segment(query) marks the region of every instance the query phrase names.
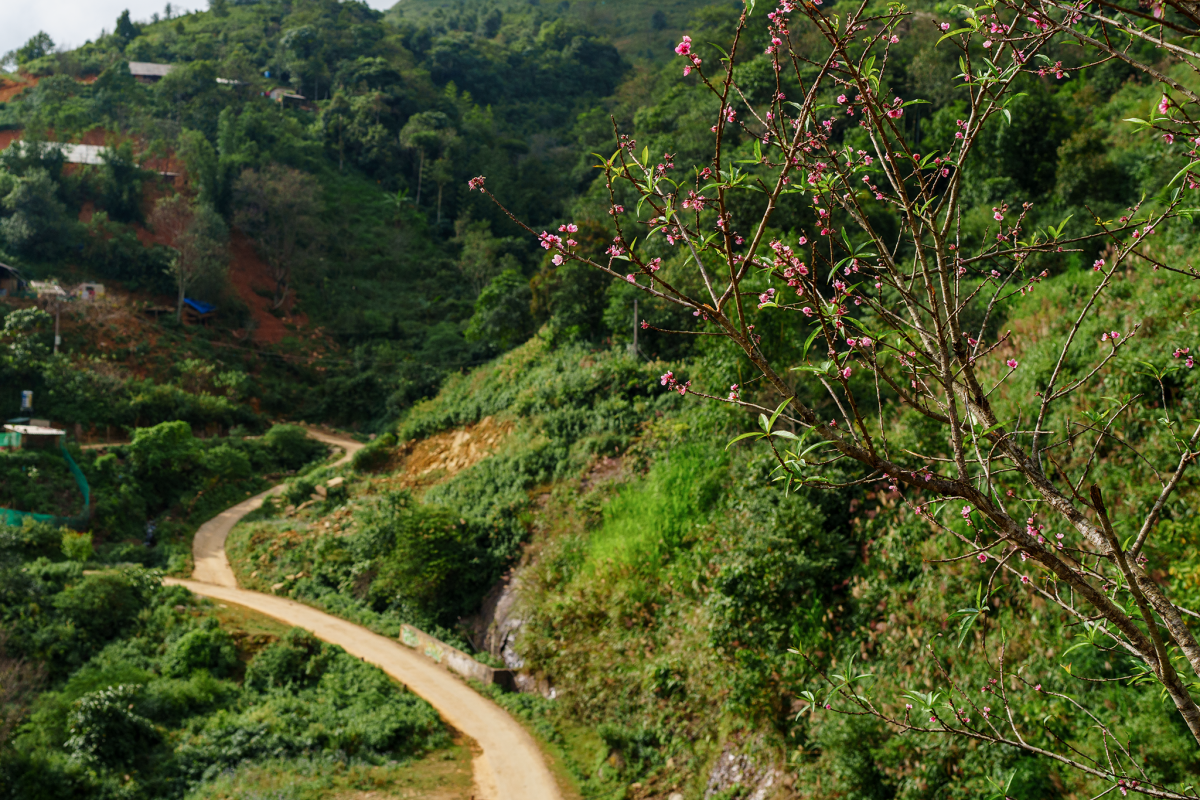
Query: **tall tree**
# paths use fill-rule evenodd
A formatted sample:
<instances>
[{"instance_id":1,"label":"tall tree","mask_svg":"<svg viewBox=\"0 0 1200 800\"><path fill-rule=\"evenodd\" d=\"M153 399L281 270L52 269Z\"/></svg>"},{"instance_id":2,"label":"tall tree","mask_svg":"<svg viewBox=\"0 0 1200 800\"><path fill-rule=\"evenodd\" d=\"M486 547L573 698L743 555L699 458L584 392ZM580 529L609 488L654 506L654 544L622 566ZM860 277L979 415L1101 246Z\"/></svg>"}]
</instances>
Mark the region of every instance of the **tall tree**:
<instances>
[{"instance_id":1,"label":"tall tree","mask_svg":"<svg viewBox=\"0 0 1200 800\"><path fill-rule=\"evenodd\" d=\"M400 143L404 148L417 151L418 157L418 168L417 172L418 182L415 202L419 207L426 160L430 157L437 158L455 134L448 116L441 112L431 111L415 114L411 117L400 132Z\"/></svg>"},{"instance_id":2,"label":"tall tree","mask_svg":"<svg viewBox=\"0 0 1200 800\"><path fill-rule=\"evenodd\" d=\"M222 218L208 205L194 203L181 194L160 199L151 215L150 222L155 232L164 238L175 252L168 269L177 284L177 318L181 319L186 293L200 282L222 274L228 263L228 230Z\"/></svg>"},{"instance_id":3,"label":"tall tree","mask_svg":"<svg viewBox=\"0 0 1200 800\"><path fill-rule=\"evenodd\" d=\"M272 164L260 170L248 169L240 175L234 186L235 224L254 240L259 254L270 267L275 285L273 308L282 307L291 289L291 280L295 264L307 256L309 247L315 243L314 231L319 211L318 184L314 178L293 168Z\"/></svg>"}]
</instances>

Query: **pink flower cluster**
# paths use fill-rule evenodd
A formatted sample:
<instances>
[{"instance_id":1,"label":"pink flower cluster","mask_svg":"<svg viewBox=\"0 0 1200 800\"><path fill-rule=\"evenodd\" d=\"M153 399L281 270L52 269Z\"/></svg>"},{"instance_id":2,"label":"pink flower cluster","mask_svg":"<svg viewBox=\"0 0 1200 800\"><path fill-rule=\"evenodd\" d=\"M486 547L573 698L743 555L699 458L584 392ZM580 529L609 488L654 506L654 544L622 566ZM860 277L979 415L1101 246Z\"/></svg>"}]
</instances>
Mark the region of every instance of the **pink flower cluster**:
<instances>
[{"instance_id":1,"label":"pink flower cluster","mask_svg":"<svg viewBox=\"0 0 1200 800\"><path fill-rule=\"evenodd\" d=\"M660 381L661 385L665 386L670 390L677 391L681 396L686 394L691 384L690 379L685 383L679 383L671 370L660 376Z\"/></svg>"},{"instance_id":2,"label":"pink flower cluster","mask_svg":"<svg viewBox=\"0 0 1200 800\"><path fill-rule=\"evenodd\" d=\"M485 176L479 176L469 180L468 183L469 190L482 190L486 179Z\"/></svg>"},{"instance_id":3,"label":"pink flower cluster","mask_svg":"<svg viewBox=\"0 0 1200 800\"><path fill-rule=\"evenodd\" d=\"M689 75L693 67L699 67L703 61L691 51L692 41L690 36L684 35L680 43L676 47L674 52L678 55L685 56L690 60L690 64L686 65L683 72L684 76Z\"/></svg>"},{"instance_id":4,"label":"pink flower cluster","mask_svg":"<svg viewBox=\"0 0 1200 800\"><path fill-rule=\"evenodd\" d=\"M1190 369L1194 367L1194 358L1190 353L1190 348L1186 347L1178 348L1173 352L1173 357L1177 359L1184 358L1186 366Z\"/></svg>"},{"instance_id":5,"label":"pink flower cluster","mask_svg":"<svg viewBox=\"0 0 1200 800\"><path fill-rule=\"evenodd\" d=\"M1101 341L1107 341L1111 339L1115 344L1121 338L1122 334L1116 331L1112 331L1103 333L1101 337Z\"/></svg>"}]
</instances>

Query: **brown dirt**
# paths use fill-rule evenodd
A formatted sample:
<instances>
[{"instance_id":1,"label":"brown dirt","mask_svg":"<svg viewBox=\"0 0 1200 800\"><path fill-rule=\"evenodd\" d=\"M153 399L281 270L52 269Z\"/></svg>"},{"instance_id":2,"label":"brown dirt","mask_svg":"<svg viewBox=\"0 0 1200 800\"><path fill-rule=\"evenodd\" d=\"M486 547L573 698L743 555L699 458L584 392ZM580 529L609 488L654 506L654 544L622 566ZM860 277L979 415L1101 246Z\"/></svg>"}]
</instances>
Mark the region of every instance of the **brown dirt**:
<instances>
[{"instance_id":1,"label":"brown dirt","mask_svg":"<svg viewBox=\"0 0 1200 800\"><path fill-rule=\"evenodd\" d=\"M231 234L230 247L231 256L229 278L239 297L250 309L252 317L256 325L252 338L256 342L275 344L293 333L286 328L285 321L300 328L307 324L307 317L302 314L291 315L292 299L288 299L283 308L285 315L282 319L271 313L272 297L259 294L256 290L266 293L273 292L275 283L269 267L258 255L251 240L241 231L234 229Z\"/></svg>"},{"instance_id":2,"label":"brown dirt","mask_svg":"<svg viewBox=\"0 0 1200 800\"><path fill-rule=\"evenodd\" d=\"M6 79L0 79L0 102L7 102L25 89L37 85L39 78L30 76L21 76L25 82L13 82Z\"/></svg>"},{"instance_id":3,"label":"brown dirt","mask_svg":"<svg viewBox=\"0 0 1200 800\"><path fill-rule=\"evenodd\" d=\"M511 422L499 423L489 416L474 425L443 432L423 440L405 443L397 450L398 470L387 482L406 488L423 487L452 476L466 469L495 452L512 431L514 426Z\"/></svg>"}]
</instances>

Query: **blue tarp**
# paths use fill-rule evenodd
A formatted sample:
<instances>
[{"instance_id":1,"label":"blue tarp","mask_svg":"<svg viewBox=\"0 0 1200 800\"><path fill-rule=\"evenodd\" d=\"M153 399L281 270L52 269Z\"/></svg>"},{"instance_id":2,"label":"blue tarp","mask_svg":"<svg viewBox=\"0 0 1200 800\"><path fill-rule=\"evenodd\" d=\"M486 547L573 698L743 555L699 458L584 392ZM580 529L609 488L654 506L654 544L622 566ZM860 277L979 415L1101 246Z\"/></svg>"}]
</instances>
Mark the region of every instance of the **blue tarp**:
<instances>
[{"instance_id":1,"label":"blue tarp","mask_svg":"<svg viewBox=\"0 0 1200 800\"><path fill-rule=\"evenodd\" d=\"M188 298L184 298L184 304L201 314L205 314L216 310L216 306L205 302L195 300Z\"/></svg>"}]
</instances>

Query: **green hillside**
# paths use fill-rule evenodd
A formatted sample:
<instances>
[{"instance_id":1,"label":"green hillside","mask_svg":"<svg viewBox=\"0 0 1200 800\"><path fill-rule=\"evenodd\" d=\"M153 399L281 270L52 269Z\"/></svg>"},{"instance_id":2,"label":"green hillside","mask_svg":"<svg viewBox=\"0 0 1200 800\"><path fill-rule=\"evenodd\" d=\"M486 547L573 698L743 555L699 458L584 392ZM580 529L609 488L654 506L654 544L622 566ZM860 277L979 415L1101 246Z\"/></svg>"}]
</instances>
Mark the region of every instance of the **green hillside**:
<instances>
[{"instance_id":1,"label":"green hillside","mask_svg":"<svg viewBox=\"0 0 1200 800\"><path fill-rule=\"evenodd\" d=\"M424 702L334 646L159 584L160 575L188 576L196 526L271 485L286 485L232 530L225 549L241 587L306 603L390 638L411 624L518 678L519 693L474 685L525 724L557 764L567 797L619 800L1074 800L1142 796L1183 800L1200 786L1200 370L1199 88L1196 10L1180 2L1070 8L877 2L743 3L403 0L384 14L353 0L213 0L204 12L131 20L69 52L37 37L0 66L0 261L30 280L103 281L112 302L68 301L1 273L0 419L16 418L21 391L34 391L33 416L60 426L94 498L81 523L75 478L57 449L0 450L0 507L56 519L0 527L0 800L373 797L470 796L467 750ZM331 467L297 422L342 427L365 445L346 466ZM182 296L216 305L212 319L185 325L174 313ZM69 163L61 143L104 147L98 163Z\"/></svg>"},{"instance_id":2,"label":"green hillside","mask_svg":"<svg viewBox=\"0 0 1200 800\"><path fill-rule=\"evenodd\" d=\"M427 26L434 31L457 31L473 33L494 31L506 39L520 38L524 31L536 30L546 22L562 18L576 24L585 32L608 39L627 59L635 63L662 64L673 56L672 49L694 13L703 6L720 4L669 0L651 4L614 0L579 0L559 2L465 2L461 0L401 0L386 13L385 19L399 25L407 23Z\"/></svg>"}]
</instances>

